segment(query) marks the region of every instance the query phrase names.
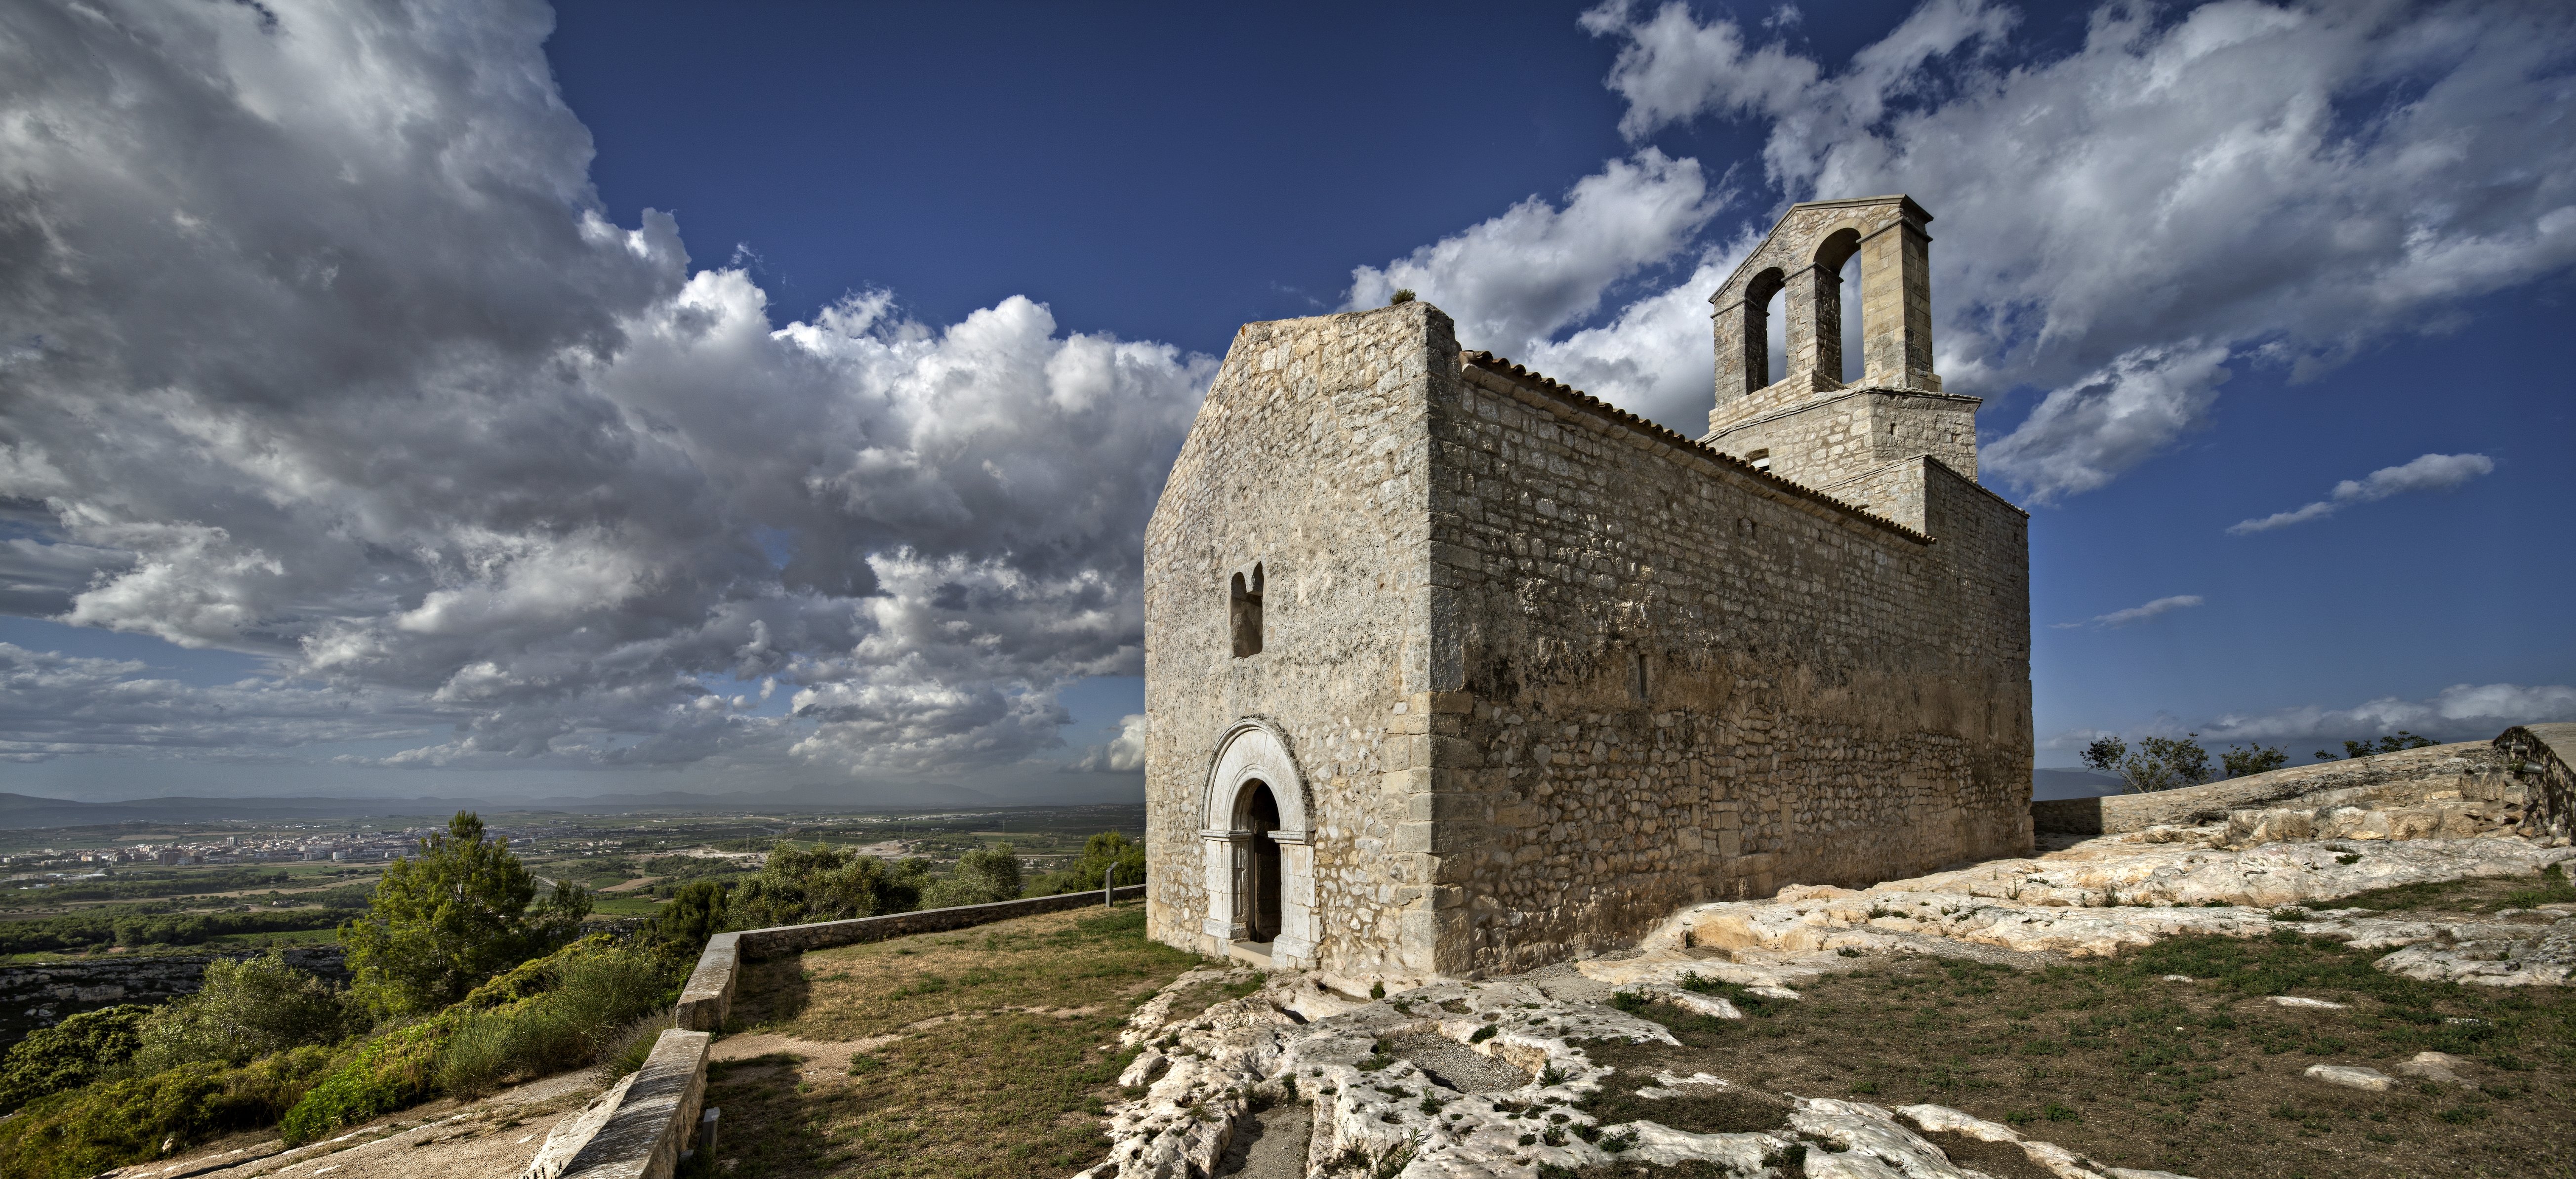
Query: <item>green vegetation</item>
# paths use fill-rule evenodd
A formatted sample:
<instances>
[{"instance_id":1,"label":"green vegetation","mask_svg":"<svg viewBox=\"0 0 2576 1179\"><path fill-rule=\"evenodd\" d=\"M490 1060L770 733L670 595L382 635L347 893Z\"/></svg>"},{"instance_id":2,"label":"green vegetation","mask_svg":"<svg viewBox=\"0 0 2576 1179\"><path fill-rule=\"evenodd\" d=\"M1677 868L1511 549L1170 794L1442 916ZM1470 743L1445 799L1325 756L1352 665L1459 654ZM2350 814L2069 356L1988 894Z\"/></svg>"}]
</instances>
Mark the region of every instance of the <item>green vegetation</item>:
<instances>
[{"instance_id":1,"label":"green vegetation","mask_svg":"<svg viewBox=\"0 0 2576 1179\"><path fill-rule=\"evenodd\" d=\"M346 992L288 965L280 955L210 963L197 993L156 1008L131 1005L73 1017L20 1043L0 1066L0 1099L18 1112L0 1120L0 1179L74 1179L120 1165L164 1156L215 1135L276 1124L288 1143L301 1143L432 1097L476 1095L502 1084L604 1059L640 1058L666 1017L685 952L653 938L630 942L604 934L573 940L589 903L577 885L537 903L535 880L502 841L488 840L475 814L459 813L444 835L421 841L421 855L384 873L367 914L343 927L359 969L359 988ZM702 939L708 908L701 904L658 929L661 935Z\"/></svg>"},{"instance_id":2,"label":"green vegetation","mask_svg":"<svg viewBox=\"0 0 2576 1179\"><path fill-rule=\"evenodd\" d=\"M211 964L200 992L157 1008L132 1005L79 1015L27 1038L0 1065L0 1129L0 1179L68 1179L180 1152L213 1136L274 1125L289 1142L307 1142L439 1096L465 1096L595 1061L631 1072L669 1021L667 1006L708 935L722 929L982 902L1098 884L1117 864L1124 880L1141 875L1141 849L1125 834L1094 835L1054 871L1025 881L1017 846L954 830L911 841L956 848L957 866L943 874L921 859L891 862L820 844L780 846L756 876L729 860L559 851L539 869L560 885L550 897L530 867L472 813L459 813L411 859L376 869L305 867L255 873L210 865L120 882L112 897L162 895L141 903L0 925L21 952L317 933L335 923L359 980L342 991L271 956ZM1033 1007L1104 989L1114 1001L1077 1019L1027 1018L1048 1057L1080 1058L1074 1072L1000 1081L1016 1102L1096 1107L1117 1063L1093 1048L1130 1006L1192 959L1142 941L1141 913L1129 908L1100 929L1098 912L1062 915L1064 930L1015 948L1010 969L907 970L882 999L894 1009L932 1011L1007 994ZM593 898L583 881L628 883L650 874L661 887L615 895L652 919L636 934L576 937ZM1024 1033L979 1028L953 1048L984 1070L1005 1071ZM1097 1152L1088 1116L1011 1131L1065 1139L1050 1151ZM300 884L327 888L208 898L223 910L190 912L184 890ZM890 1051L859 1072L887 1084L902 1053ZM1070 852L1069 834L1054 828L1041 837L1054 856ZM904 959L904 967L948 961L936 954ZM330 908L281 906L327 898Z\"/></svg>"},{"instance_id":3,"label":"green vegetation","mask_svg":"<svg viewBox=\"0 0 2576 1179\"><path fill-rule=\"evenodd\" d=\"M333 1056L328 1049L307 1046L234 1068L182 1067L146 1075L118 1077L32 1101L12 1117L0 1121L0 1179L78 1179L128 1163L160 1157L172 1149L225 1133L272 1124L297 1102Z\"/></svg>"},{"instance_id":4,"label":"green vegetation","mask_svg":"<svg viewBox=\"0 0 2576 1179\"><path fill-rule=\"evenodd\" d=\"M1122 833L1111 831L1090 836L1079 858L1061 870L1040 875L1027 887L1027 896L1055 895L1068 892L1098 890L1106 887L1113 874L1117 883L1128 886L1144 881L1145 856L1143 845Z\"/></svg>"},{"instance_id":5,"label":"green vegetation","mask_svg":"<svg viewBox=\"0 0 2576 1179\"><path fill-rule=\"evenodd\" d=\"M156 1008L142 1004L123 1004L71 1016L53 1027L39 1030L13 1046L0 1066L0 1115L4 1115L31 1100L85 1084L130 1059L141 1046L141 1026Z\"/></svg>"},{"instance_id":6,"label":"green vegetation","mask_svg":"<svg viewBox=\"0 0 2576 1179\"><path fill-rule=\"evenodd\" d=\"M2227 776L2231 778L2245 777L2281 768L2287 764L2289 755L2279 746L2263 746L2258 743L2250 747L2231 745L2229 751L2220 757Z\"/></svg>"},{"instance_id":7,"label":"green vegetation","mask_svg":"<svg viewBox=\"0 0 2576 1179\"><path fill-rule=\"evenodd\" d=\"M2119 775L2131 792L2152 792L2199 785L2215 777L2206 751L2194 741L2196 732L2179 739L2150 736L2141 739L2138 750L2132 753L2126 743L2107 735L2092 742L2079 757L2092 770Z\"/></svg>"},{"instance_id":8,"label":"green vegetation","mask_svg":"<svg viewBox=\"0 0 2576 1179\"><path fill-rule=\"evenodd\" d=\"M290 873L267 868L225 867L188 870L119 868L111 879L15 884L11 889L13 901L30 899L27 894L41 892L42 899L50 903L133 899L169 896L182 891L200 893L227 892L294 883L297 877Z\"/></svg>"},{"instance_id":9,"label":"green vegetation","mask_svg":"<svg viewBox=\"0 0 2576 1179\"><path fill-rule=\"evenodd\" d=\"M939 908L988 903L1019 898L1022 894L1021 868L1011 844L1004 842L993 847L966 852L950 875L932 883L921 891L921 908Z\"/></svg>"},{"instance_id":10,"label":"green vegetation","mask_svg":"<svg viewBox=\"0 0 2576 1179\"><path fill-rule=\"evenodd\" d=\"M541 904L533 904L537 882L501 840L486 840L481 820L472 812L458 812L446 833L419 840L419 854L392 864L378 882L368 915L343 925L341 935L361 993L376 1010L389 1015L423 1014L457 1001L479 983L511 965L546 953L574 938L591 905L587 891L567 884Z\"/></svg>"},{"instance_id":11,"label":"green vegetation","mask_svg":"<svg viewBox=\"0 0 2576 1179\"><path fill-rule=\"evenodd\" d=\"M134 1067L147 1073L194 1064L240 1065L253 1059L310 1044L333 1044L366 1029L363 1014L344 992L288 964L274 951L266 957L209 962L199 991L156 1009L140 1028L140 1046L134 1057Z\"/></svg>"},{"instance_id":12,"label":"green vegetation","mask_svg":"<svg viewBox=\"0 0 2576 1179\"><path fill-rule=\"evenodd\" d=\"M923 891L930 881L930 865L924 860L906 860L890 865L882 860L817 843L809 847L783 846L772 850L761 873L734 892L729 905L735 928L762 928L906 912L919 907Z\"/></svg>"},{"instance_id":13,"label":"green vegetation","mask_svg":"<svg viewBox=\"0 0 2576 1179\"><path fill-rule=\"evenodd\" d=\"M2357 759L2380 754L2433 746L2435 741L2400 729L2396 734L2383 736L2375 741L2365 740L2346 740L2342 742L2346 759ZM2324 750L2318 750L2315 755L2318 760L2333 760L2332 754Z\"/></svg>"},{"instance_id":14,"label":"green vegetation","mask_svg":"<svg viewBox=\"0 0 2576 1179\"><path fill-rule=\"evenodd\" d=\"M192 945L243 934L331 929L350 919L358 911L353 908L293 908L193 914L151 914L129 911L93 911L37 920L0 923L0 954L97 950L111 946Z\"/></svg>"}]
</instances>

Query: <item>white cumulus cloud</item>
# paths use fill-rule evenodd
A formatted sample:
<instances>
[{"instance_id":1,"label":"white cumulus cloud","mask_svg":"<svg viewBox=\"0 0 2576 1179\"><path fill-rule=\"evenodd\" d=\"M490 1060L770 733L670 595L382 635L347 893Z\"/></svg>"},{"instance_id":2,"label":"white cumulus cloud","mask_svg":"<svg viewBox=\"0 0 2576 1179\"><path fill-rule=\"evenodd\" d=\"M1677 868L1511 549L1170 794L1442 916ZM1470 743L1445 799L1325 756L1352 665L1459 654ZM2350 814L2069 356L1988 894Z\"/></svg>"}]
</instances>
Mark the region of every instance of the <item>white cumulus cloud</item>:
<instances>
[{"instance_id":1,"label":"white cumulus cloud","mask_svg":"<svg viewBox=\"0 0 2576 1179\"><path fill-rule=\"evenodd\" d=\"M2451 454L2427 453L2404 464L2378 469L2360 480L2340 480L2326 498L2289 511L2239 522L2226 530L2232 534L2242 535L2271 530L2329 516L2346 506L2374 501L2411 491L2449 491L2494 470L2494 461L2483 454Z\"/></svg>"},{"instance_id":2,"label":"white cumulus cloud","mask_svg":"<svg viewBox=\"0 0 2576 1179\"><path fill-rule=\"evenodd\" d=\"M2084 627L2118 627L2153 619L2177 610L2201 606L2206 602L2201 595L2174 595L2156 599L2137 606L2114 611L2084 621L2051 624L2054 629L2070 629Z\"/></svg>"},{"instance_id":3,"label":"white cumulus cloud","mask_svg":"<svg viewBox=\"0 0 2576 1179\"><path fill-rule=\"evenodd\" d=\"M1122 718L1117 735L1107 743L1087 747L1082 756L1068 766L1077 772L1113 772L1128 773L1141 770L1144 764L1147 717L1143 714L1129 714Z\"/></svg>"},{"instance_id":4,"label":"white cumulus cloud","mask_svg":"<svg viewBox=\"0 0 2576 1179\"><path fill-rule=\"evenodd\" d=\"M0 317L9 331L0 385L0 599L23 613L260 655L274 674L217 692L184 690L143 670L78 664L80 689L21 695L27 714L4 748L19 757L138 743L136 723L96 702L155 697L170 739L197 742L237 722L246 748L288 733L420 738L408 751L352 764L600 767L721 761L931 774L1012 761L1061 745L1055 690L1074 677L1141 670L1141 527L1215 364L1164 345L1059 330L1046 306L1015 296L945 326L914 321L884 292L858 292L807 320L776 326L766 293L738 266L693 271L671 216L614 224L589 183L590 136L557 94L542 47L553 17L541 3L173 5L109 1L14 9L0 36ZM778 683L796 702L786 718L720 692L723 677Z\"/></svg>"}]
</instances>

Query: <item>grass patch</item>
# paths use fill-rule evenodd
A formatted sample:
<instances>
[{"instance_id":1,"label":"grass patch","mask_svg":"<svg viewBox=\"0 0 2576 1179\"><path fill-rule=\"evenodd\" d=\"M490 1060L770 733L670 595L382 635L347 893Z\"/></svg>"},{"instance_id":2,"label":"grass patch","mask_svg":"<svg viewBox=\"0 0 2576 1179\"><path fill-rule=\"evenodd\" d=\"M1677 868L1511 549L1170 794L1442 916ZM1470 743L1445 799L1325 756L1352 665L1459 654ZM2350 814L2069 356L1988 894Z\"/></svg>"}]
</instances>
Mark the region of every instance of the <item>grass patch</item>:
<instances>
[{"instance_id":1,"label":"grass patch","mask_svg":"<svg viewBox=\"0 0 2576 1179\"><path fill-rule=\"evenodd\" d=\"M2419 883L2368 891L2327 902L2318 902L2315 907L2362 908L2384 911L2416 910L2469 913L2491 913L2506 909L2529 909L2545 904L2576 904L2576 881L2569 880L2562 865L2552 864L2536 877L2490 877Z\"/></svg>"},{"instance_id":2,"label":"grass patch","mask_svg":"<svg viewBox=\"0 0 2576 1179\"><path fill-rule=\"evenodd\" d=\"M2178 938L2111 960L2029 971L1970 961L1907 959L1802 986L1807 995L1741 1021L1709 1020L1660 1003L1641 1004L1636 1014L1665 1024L1684 1045L1594 1043L1588 1051L1622 1078L1705 1071L1736 1081L1743 1096L1648 1101L1615 1082L1583 1107L1610 1124L1641 1117L1700 1132L1763 1128L1757 1093L1853 1094L1887 1107L1930 1101L2010 1124L2114 1166L2248 1177L2555 1174L2576 1151L2576 996L2561 988L2482 988L2418 982L2371 970L2376 954L2301 935L2294 924L2261 939ZM2335 1088L2300 1075L2312 1063L2362 1064L2395 1074L2397 1063L2430 1048L2476 1061L2461 1087L2411 1080L2383 1095ZM2280 1008L2261 1000L2285 992L2353 1004L2342 1011ZM1583 1175L1629 1174L1618 1165ZM1982 1158L1966 1164L2003 1175Z\"/></svg>"},{"instance_id":3,"label":"grass patch","mask_svg":"<svg viewBox=\"0 0 2576 1179\"><path fill-rule=\"evenodd\" d=\"M1072 1173L1106 1156L1101 1113L1129 1056L1109 1046L1134 1006L1201 959L1146 940L1141 905L1034 916L972 929L817 952L750 966L735 1012L741 1028L817 1041L844 1041L899 1033L902 1037L853 1059L848 1072L803 1073L775 1062L738 1062L711 1072L708 1103L725 1109L724 1158L734 1160L733 1176L1011 1176Z\"/></svg>"}]
</instances>

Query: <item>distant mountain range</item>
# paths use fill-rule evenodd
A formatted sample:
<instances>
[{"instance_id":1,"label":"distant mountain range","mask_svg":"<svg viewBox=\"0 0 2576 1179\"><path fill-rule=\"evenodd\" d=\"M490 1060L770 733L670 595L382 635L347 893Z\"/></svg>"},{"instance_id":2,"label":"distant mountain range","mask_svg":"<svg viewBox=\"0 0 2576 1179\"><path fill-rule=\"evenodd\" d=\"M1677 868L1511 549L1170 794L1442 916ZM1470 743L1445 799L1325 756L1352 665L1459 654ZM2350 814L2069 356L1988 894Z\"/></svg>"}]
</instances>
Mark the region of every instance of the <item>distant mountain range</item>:
<instances>
[{"instance_id":1,"label":"distant mountain range","mask_svg":"<svg viewBox=\"0 0 2576 1179\"><path fill-rule=\"evenodd\" d=\"M2126 792L2126 782L2119 777L2086 770L2034 768L2034 801L2097 797Z\"/></svg>"},{"instance_id":2,"label":"distant mountain range","mask_svg":"<svg viewBox=\"0 0 2576 1179\"><path fill-rule=\"evenodd\" d=\"M277 820L388 817L444 819L462 809L489 815L533 811L594 815L639 810L718 811L798 810L877 811L946 808L992 808L1035 804L1005 800L961 786L870 785L866 801L850 800L850 787L811 785L766 793L712 794L676 791L503 801L474 798L361 799L316 797L267 797L221 798L177 796L112 802L91 802L0 793L0 830L112 825L130 822L193 823L233 819Z\"/></svg>"}]
</instances>

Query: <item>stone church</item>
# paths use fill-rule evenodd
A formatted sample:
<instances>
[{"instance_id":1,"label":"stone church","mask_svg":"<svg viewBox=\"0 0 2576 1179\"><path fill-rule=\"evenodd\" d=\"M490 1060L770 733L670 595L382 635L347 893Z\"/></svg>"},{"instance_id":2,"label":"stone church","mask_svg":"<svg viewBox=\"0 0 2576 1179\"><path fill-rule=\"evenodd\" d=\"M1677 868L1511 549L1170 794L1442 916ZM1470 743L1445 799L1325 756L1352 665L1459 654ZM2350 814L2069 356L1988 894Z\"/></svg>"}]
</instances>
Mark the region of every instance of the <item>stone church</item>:
<instances>
[{"instance_id":1,"label":"stone church","mask_svg":"<svg viewBox=\"0 0 2576 1179\"><path fill-rule=\"evenodd\" d=\"M1149 932L1158 940L1205 953L1364 978L1483 977L1624 946L1682 905L1767 894L1788 883L1860 884L2028 850L2032 753L2026 513L1977 483L1975 398L1945 393L1932 365L1928 213L1906 196L1799 203L1714 296L1716 399L1707 434L1694 441L1489 353L1461 350L1447 316L1427 303L1243 326L1231 346L1151 518L1145 543ZM1859 256L1861 379L1844 382L1841 274ZM1786 372L1772 379L1765 333L1775 295L1785 317Z\"/></svg>"}]
</instances>

